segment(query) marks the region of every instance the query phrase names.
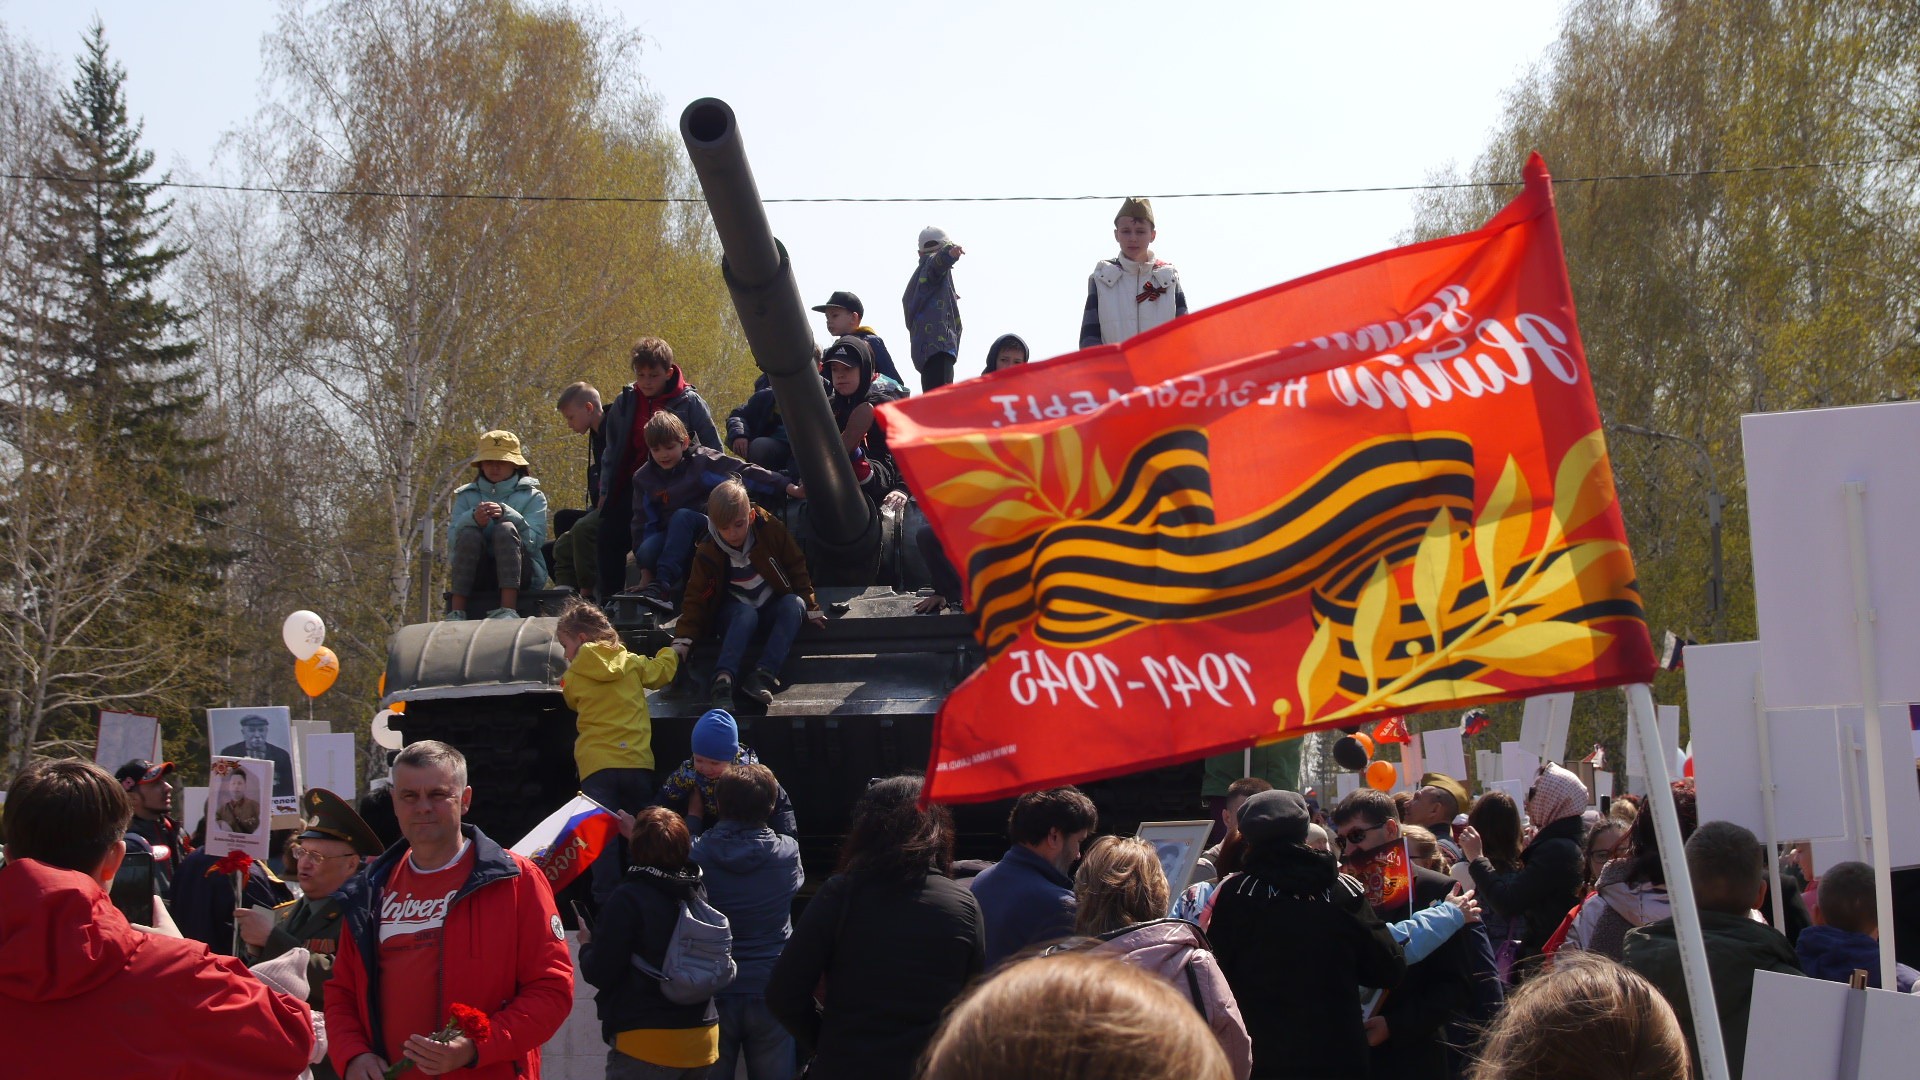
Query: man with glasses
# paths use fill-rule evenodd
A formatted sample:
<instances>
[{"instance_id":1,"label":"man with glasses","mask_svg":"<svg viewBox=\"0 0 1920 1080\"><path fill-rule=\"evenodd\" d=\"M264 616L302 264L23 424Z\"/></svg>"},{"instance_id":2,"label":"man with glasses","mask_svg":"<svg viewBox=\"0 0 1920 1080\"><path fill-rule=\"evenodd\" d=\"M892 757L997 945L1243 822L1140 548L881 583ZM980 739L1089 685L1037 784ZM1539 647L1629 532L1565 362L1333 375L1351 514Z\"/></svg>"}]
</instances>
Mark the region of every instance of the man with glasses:
<instances>
[{"instance_id":1,"label":"man with glasses","mask_svg":"<svg viewBox=\"0 0 1920 1080\"><path fill-rule=\"evenodd\" d=\"M1097 826L1097 812L1091 799L1074 787L1063 787L1021 794L1010 813L1008 829L1012 844L1003 859L971 880L970 886L984 918L987 968L1029 946L1068 937L1073 931L1075 912L1072 872L1087 838Z\"/></svg>"},{"instance_id":2,"label":"man with glasses","mask_svg":"<svg viewBox=\"0 0 1920 1080\"><path fill-rule=\"evenodd\" d=\"M1448 1058L1445 1025L1476 1011L1475 972L1482 967L1491 972L1491 950L1487 947L1484 965L1476 962L1476 953L1486 940L1480 927L1474 925L1454 935L1420 962L1407 966L1405 976L1365 1024L1373 1076L1457 1076ZM1342 798L1329 818L1345 872L1364 879L1368 865L1402 844L1401 825L1391 796L1365 787ZM1373 912L1384 923L1398 922L1446 897L1459 886L1451 877L1408 862L1412 895L1389 906L1376 905Z\"/></svg>"},{"instance_id":3,"label":"man with glasses","mask_svg":"<svg viewBox=\"0 0 1920 1080\"><path fill-rule=\"evenodd\" d=\"M314 787L302 795L302 807L307 819L307 827L289 842L285 861L295 868L303 896L271 912L261 908L239 908L234 912L252 966L279 957L297 946L309 949L308 1003L318 1010L324 1006L323 986L330 977L341 930L341 912L333 897L360 868L365 860L381 854L382 845L377 835L346 802L330 791ZM316 1077L334 1075L324 1062L314 1067Z\"/></svg>"}]
</instances>

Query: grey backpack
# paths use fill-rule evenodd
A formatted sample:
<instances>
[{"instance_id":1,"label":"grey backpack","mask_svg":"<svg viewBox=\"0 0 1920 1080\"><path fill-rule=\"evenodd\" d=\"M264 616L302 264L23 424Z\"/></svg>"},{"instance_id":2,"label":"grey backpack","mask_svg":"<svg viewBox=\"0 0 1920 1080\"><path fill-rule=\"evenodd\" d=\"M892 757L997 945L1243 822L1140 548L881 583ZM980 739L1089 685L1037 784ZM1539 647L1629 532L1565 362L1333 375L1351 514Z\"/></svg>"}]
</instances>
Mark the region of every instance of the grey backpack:
<instances>
[{"instance_id":1,"label":"grey backpack","mask_svg":"<svg viewBox=\"0 0 1920 1080\"><path fill-rule=\"evenodd\" d=\"M731 955L731 932L727 918L703 899L697 897L690 900L680 900L678 917L660 965L655 967L636 954L630 960L636 969L659 982L662 995L676 1004L696 1004L708 1000L733 982L737 974L737 966Z\"/></svg>"}]
</instances>

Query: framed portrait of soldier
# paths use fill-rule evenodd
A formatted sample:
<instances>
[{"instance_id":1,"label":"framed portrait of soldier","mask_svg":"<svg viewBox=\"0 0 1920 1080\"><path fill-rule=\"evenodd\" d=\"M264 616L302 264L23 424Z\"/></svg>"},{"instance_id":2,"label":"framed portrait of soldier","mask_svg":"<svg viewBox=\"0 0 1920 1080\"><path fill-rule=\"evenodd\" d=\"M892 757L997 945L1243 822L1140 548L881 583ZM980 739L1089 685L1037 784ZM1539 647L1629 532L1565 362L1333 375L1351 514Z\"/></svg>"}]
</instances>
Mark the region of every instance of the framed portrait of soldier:
<instances>
[{"instance_id":1,"label":"framed portrait of soldier","mask_svg":"<svg viewBox=\"0 0 1920 1080\"><path fill-rule=\"evenodd\" d=\"M270 834L269 793L273 764L265 760L215 757L211 765L207 813L206 851L219 856L235 851L245 851L259 861L268 858Z\"/></svg>"},{"instance_id":2,"label":"framed portrait of soldier","mask_svg":"<svg viewBox=\"0 0 1920 1080\"><path fill-rule=\"evenodd\" d=\"M253 759L268 762L271 768L271 813L279 815L298 815L299 778L296 772L290 714L286 706L209 709L209 742L215 758ZM218 791L209 802L217 808Z\"/></svg>"}]
</instances>

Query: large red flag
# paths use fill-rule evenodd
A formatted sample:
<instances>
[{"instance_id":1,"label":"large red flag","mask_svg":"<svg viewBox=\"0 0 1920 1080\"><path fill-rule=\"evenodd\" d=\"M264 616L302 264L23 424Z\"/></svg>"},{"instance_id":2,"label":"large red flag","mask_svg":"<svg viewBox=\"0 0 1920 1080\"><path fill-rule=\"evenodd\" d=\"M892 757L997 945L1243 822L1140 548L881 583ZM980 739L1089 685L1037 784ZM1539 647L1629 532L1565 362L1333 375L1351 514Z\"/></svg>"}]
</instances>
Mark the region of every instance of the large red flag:
<instances>
[{"instance_id":1,"label":"large red flag","mask_svg":"<svg viewBox=\"0 0 1920 1080\"><path fill-rule=\"evenodd\" d=\"M927 796L960 802L1115 775L1394 713L1648 680L1655 669L1562 258L1547 171L1537 156L1527 164L1525 192L1482 229L1365 258L1197 313L1125 342L1000 372L880 409L889 444L929 520L962 574L990 661L949 696L937 719Z\"/></svg>"}]
</instances>

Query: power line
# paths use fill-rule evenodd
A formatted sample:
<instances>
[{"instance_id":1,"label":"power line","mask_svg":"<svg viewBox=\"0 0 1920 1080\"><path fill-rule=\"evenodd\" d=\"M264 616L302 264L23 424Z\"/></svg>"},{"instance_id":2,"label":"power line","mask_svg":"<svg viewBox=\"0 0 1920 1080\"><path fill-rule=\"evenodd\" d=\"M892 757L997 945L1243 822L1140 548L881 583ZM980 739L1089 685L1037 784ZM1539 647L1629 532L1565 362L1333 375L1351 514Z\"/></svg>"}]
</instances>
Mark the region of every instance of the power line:
<instances>
[{"instance_id":1,"label":"power line","mask_svg":"<svg viewBox=\"0 0 1920 1080\"><path fill-rule=\"evenodd\" d=\"M555 203L663 205L704 204L704 198L688 196L587 195L483 192L407 191L366 188L324 188L205 183L164 180L148 182L40 173L0 173L0 178L45 183L112 184L186 190L283 195L459 201L504 201ZM1824 161L1552 178L1555 185L1564 185L1774 173L1817 169L1882 167L1920 162L1920 157L1899 157L1849 161ZM1248 198L1506 188L1522 186L1522 181L1512 180L1259 190L1161 193L1145 196L1159 200ZM761 202L771 205L829 204L924 204L1110 201L1130 197L1122 194L1078 194L1070 195L886 196L825 196L765 198Z\"/></svg>"}]
</instances>

